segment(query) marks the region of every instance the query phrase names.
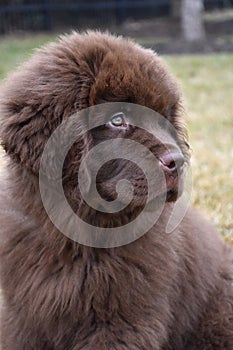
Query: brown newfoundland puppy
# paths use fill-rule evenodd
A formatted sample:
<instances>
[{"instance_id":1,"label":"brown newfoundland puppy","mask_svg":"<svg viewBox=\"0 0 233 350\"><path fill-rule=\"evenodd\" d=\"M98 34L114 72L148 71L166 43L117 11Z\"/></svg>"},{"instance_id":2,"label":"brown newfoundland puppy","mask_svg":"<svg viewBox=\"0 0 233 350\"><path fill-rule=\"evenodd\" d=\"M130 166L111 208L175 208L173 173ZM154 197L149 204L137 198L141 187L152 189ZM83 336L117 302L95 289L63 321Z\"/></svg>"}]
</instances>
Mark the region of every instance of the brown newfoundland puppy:
<instances>
[{"instance_id":1,"label":"brown newfoundland puppy","mask_svg":"<svg viewBox=\"0 0 233 350\"><path fill-rule=\"evenodd\" d=\"M30 61L24 65L6 81L1 98L1 140L6 153L7 164L1 183L1 251L0 256L2 297L1 324L1 350L221 350L233 350L233 255L230 247L226 246L210 225L190 209L171 235L165 234L167 221L178 196L178 174L184 163L188 162L189 155L181 118L180 95L176 83L155 54L131 42L105 34L90 32L82 35L74 33L38 51ZM108 249L89 247L75 242L61 233L51 221L43 206L39 189L39 172L42 153L47 141L54 130L74 113L87 107L111 101L127 102L147 107L159 113L173 124L176 132L173 136L173 151L169 153L156 140L156 130L150 133L127 124L127 111L121 111L111 119L111 125L98 126L78 139L71 148L65 160L63 171L63 183L67 199L75 212L85 220L93 224L105 227L116 227L128 217L128 222L139 213L147 195L145 182L139 170L119 159L111 162L98 173L98 190L107 201L114 200L116 181L126 176L136 186L140 182L133 201L124 211L114 215L90 208L82 199L76 180L80 161L92 146L104 140L113 138L134 140L144 145L158 156L158 165L164 170L167 186L167 195L164 210L155 224L145 235L129 244Z\"/></svg>"}]
</instances>

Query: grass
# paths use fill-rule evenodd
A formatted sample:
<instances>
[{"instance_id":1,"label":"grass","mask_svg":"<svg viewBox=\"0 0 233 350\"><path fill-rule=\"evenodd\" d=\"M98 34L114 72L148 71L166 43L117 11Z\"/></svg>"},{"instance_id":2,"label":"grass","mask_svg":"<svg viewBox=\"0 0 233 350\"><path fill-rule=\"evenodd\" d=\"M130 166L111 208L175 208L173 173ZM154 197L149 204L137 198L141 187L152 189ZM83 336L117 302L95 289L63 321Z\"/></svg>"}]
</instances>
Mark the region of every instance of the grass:
<instances>
[{"instance_id":1,"label":"grass","mask_svg":"<svg viewBox=\"0 0 233 350\"><path fill-rule=\"evenodd\" d=\"M9 72L13 70L22 62L28 58L32 54L34 49L38 47L51 40L54 40L55 37L51 35L36 35L32 37L11 37L9 38L7 37L0 40L0 79L4 78Z\"/></svg>"},{"instance_id":2,"label":"grass","mask_svg":"<svg viewBox=\"0 0 233 350\"><path fill-rule=\"evenodd\" d=\"M185 104L187 112L187 121L190 137L190 142L192 149L192 165L194 188L192 201L197 206L219 227L226 238L232 239L233 235L233 126L233 101L232 103L233 90L231 73L233 68L233 55L214 55L212 56L202 56L166 57L167 62L181 83L185 98Z\"/></svg>"},{"instance_id":3,"label":"grass","mask_svg":"<svg viewBox=\"0 0 233 350\"><path fill-rule=\"evenodd\" d=\"M219 10L204 12L203 16L205 20L215 22L228 20L232 20L233 18L233 10L229 8L228 8L224 10Z\"/></svg>"},{"instance_id":4,"label":"grass","mask_svg":"<svg viewBox=\"0 0 233 350\"><path fill-rule=\"evenodd\" d=\"M167 63L180 82L184 95L184 101L187 112L186 118L190 136L190 142L192 149L192 168L194 188L192 195L192 203L200 209L206 216L210 218L228 240L233 242L233 127L233 104L232 100L233 92L232 79L233 55L221 55L207 56L168 56L164 57ZM29 38L6 38L0 41L0 79L4 78L10 71L14 70L19 63L28 58L35 48L54 38L53 36L39 35Z\"/></svg>"}]
</instances>

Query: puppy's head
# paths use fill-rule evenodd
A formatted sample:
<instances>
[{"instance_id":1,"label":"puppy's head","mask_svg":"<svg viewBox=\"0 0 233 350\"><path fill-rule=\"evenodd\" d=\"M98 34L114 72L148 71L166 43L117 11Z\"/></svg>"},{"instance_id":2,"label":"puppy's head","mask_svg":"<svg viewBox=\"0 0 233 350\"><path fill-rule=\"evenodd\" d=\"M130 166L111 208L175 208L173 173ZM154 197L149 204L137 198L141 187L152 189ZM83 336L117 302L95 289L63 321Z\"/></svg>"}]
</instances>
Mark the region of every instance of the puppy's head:
<instances>
[{"instance_id":1,"label":"puppy's head","mask_svg":"<svg viewBox=\"0 0 233 350\"><path fill-rule=\"evenodd\" d=\"M1 99L1 135L2 145L13 161L21 167L38 176L40 167L40 161L46 143L53 132L62 122L76 112L91 106L104 104L108 107L108 102L117 102L115 109L111 109L106 112L107 108L102 108L109 117L101 126L93 128L77 140L70 150L66 158L63 171L64 175L63 182L69 196L74 199L74 206L77 199L74 195L77 185L77 176L80 162L85 154L94 146L105 140L116 139L129 139L144 145L157 157L159 166L164 173L167 187L167 200L176 200L179 182L178 174L184 164L188 159L188 149L185 139L185 132L180 115L181 111L180 93L175 81L157 56L150 50L144 49L132 42L106 34L95 32L89 32L85 34L76 33L62 37L58 43L52 43L37 51L34 56L6 81ZM97 176L97 188L101 196L108 201L114 200L116 196L116 185L119 180L126 179L130 181L134 188L134 206L141 206L145 201L147 194L147 184L143 174L143 169L138 168L133 162L123 159L113 159L102 166ZM146 110L158 113L167 121L173 125L173 132L167 132L169 143L161 142L160 128L156 129L156 123L148 129ZM139 117L142 128L134 125L134 108L129 106L134 104L146 107ZM121 101L124 106L118 107Z\"/></svg>"}]
</instances>

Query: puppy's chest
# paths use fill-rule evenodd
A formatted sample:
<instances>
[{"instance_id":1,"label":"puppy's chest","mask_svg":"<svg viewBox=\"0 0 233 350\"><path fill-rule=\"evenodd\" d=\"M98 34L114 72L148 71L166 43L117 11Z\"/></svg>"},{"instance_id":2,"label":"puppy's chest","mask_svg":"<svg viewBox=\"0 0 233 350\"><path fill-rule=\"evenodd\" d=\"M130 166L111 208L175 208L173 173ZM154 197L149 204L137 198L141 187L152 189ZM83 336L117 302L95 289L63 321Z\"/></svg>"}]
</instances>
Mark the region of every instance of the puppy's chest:
<instances>
[{"instance_id":1,"label":"puppy's chest","mask_svg":"<svg viewBox=\"0 0 233 350\"><path fill-rule=\"evenodd\" d=\"M97 318L103 321L111 319L117 314L126 315L129 317L145 312L146 305L152 303L154 299L154 286L149 277L151 272L145 267L136 262L128 261L121 258L115 258L112 257L103 259L99 258L98 259L88 258L90 259L77 258L71 263L61 266L56 272L51 275L53 282L52 284L56 284L55 288L61 291L61 308L66 313L75 309L76 311L76 317L84 318L94 313ZM68 306L65 311L64 304Z\"/></svg>"}]
</instances>

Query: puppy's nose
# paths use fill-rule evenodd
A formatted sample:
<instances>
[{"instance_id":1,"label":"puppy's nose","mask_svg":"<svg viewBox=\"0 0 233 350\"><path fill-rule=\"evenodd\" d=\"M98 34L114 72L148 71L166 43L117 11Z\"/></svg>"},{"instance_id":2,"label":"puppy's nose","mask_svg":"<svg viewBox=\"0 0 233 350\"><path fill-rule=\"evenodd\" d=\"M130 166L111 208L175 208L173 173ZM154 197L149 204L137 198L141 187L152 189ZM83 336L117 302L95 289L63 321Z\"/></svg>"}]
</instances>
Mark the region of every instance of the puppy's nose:
<instances>
[{"instance_id":1,"label":"puppy's nose","mask_svg":"<svg viewBox=\"0 0 233 350\"><path fill-rule=\"evenodd\" d=\"M168 152L170 153L166 153L159 157L159 160L164 171L169 175L173 175L180 171L184 163L184 158L182 154L178 152Z\"/></svg>"}]
</instances>

